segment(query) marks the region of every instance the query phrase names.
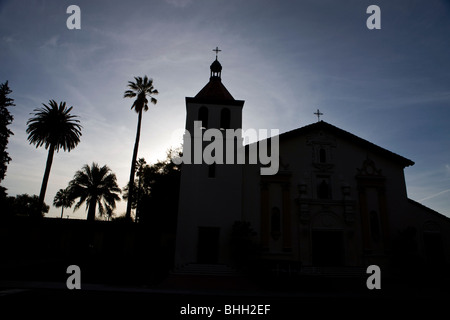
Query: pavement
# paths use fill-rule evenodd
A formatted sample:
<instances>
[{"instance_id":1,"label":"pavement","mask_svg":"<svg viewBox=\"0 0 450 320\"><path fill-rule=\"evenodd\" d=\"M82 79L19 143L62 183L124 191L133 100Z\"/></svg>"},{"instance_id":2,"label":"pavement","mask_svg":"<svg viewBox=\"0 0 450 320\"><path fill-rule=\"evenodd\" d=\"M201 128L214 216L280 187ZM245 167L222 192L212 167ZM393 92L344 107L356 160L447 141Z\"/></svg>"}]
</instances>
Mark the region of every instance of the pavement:
<instances>
[{"instance_id":1,"label":"pavement","mask_svg":"<svg viewBox=\"0 0 450 320\"><path fill-rule=\"evenodd\" d=\"M69 306L71 315L85 312L88 306L93 313L96 308L102 313L119 308L126 311L128 315L134 314L142 318L142 311L147 312L148 319L199 319L203 318L224 319L251 317L255 319L301 319L306 312L312 313L318 318L331 312L361 314L356 312L356 308L366 308L372 316L376 311L381 313L396 307L402 310L433 305L447 306L450 301L449 291L418 288L405 288L401 286L386 286L380 290L358 289L351 285L345 287L345 280L340 279L342 286L334 285L328 289L323 286L313 289L312 287L283 289L284 288L259 287L253 283L225 277L170 277L160 284L152 286L91 283L82 283L81 288L69 290L64 282L36 281L18 281L0 280L0 305L2 310L18 303L25 306L30 302L37 302L41 306ZM27 312L28 308L15 308L14 313ZM45 307L42 314L46 314L51 310ZM33 308L33 315L41 314ZM206 314L206 310L214 310L214 313ZM149 315L159 315L162 317L153 317Z\"/></svg>"}]
</instances>

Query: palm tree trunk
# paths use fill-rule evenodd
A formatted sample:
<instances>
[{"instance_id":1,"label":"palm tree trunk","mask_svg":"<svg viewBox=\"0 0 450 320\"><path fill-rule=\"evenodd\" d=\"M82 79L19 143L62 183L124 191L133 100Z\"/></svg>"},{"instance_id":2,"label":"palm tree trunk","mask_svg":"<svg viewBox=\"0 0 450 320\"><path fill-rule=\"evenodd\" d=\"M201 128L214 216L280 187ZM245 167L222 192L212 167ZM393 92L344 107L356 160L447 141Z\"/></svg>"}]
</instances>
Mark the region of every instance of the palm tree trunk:
<instances>
[{"instance_id":1,"label":"palm tree trunk","mask_svg":"<svg viewBox=\"0 0 450 320\"><path fill-rule=\"evenodd\" d=\"M90 202L89 205L88 213L87 217L87 221L95 221L95 217L96 207L97 202L95 197L93 197Z\"/></svg>"},{"instance_id":2,"label":"palm tree trunk","mask_svg":"<svg viewBox=\"0 0 450 320\"><path fill-rule=\"evenodd\" d=\"M142 176L140 173L138 183L137 197L136 210L135 221L136 223L139 222L140 216L141 197L141 193L142 183L141 185L142 180ZM139 168L138 171L139 173Z\"/></svg>"},{"instance_id":3,"label":"palm tree trunk","mask_svg":"<svg viewBox=\"0 0 450 320\"><path fill-rule=\"evenodd\" d=\"M43 180L41 187L39 199L39 206L37 214L38 213L39 215L42 211L42 207L43 209L45 195L48 182L51 168L54 154L55 147L52 143L49 148L47 160Z\"/></svg>"},{"instance_id":4,"label":"palm tree trunk","mask_svg":"<svg viewBox=\"0 0 450 320\"><path fill-rule=\"evenodd\" d=\"M129 221L131 218L131 210L133 198L134 186L134 179L136 167L136 163L138 151L139 142L140 138L141 123L142 117L142 109L141 109L138 114L138 120L136 137L133 154L131 168L129 184L128 197L126 216L126 219Z\"/></svg>"},{"instance_id":5,"label":"palm tree trunk","mask_svg":"<svg viewBox=\"0 0 450 320\"><path fill-rule=\"evenodd\" d=\"M62 206L61 215L61 220L63 217L64 205Z\"/></svg>"}]
</instances>

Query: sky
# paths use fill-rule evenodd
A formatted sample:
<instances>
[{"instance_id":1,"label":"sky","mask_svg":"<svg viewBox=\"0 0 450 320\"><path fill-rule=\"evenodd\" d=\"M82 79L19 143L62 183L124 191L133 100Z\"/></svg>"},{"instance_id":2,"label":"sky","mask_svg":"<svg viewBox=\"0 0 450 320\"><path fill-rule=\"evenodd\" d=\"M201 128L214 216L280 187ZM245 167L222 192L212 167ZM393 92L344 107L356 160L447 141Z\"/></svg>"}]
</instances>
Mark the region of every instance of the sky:
<instances>
[{"instance_id":1,"label":"sky","mask_svg":"<svg viewBox=\"0 0 450 320\"><path fill-rule=\"evenodd\" d=\"M65 101L83 125L81 143L70 152L55 153L45 200L50 206L57 191L65 187L84 164L108 165L116 175L120 188L128 182L138 115L130 109L133 101L122 97L128 82L145 75L153 79L158 101L143 116L139 155L149 163L164 159L167 149L181 145L180 132L185 126L185 97L194 97L209 80L209 66L215 58L214 48L220 47L219 60L223 66L222 81L235 99L244 100L243 128L278 129L282 133L316 122L315 110L323 112L322 120L414 161L415 165L405 169L408 197L450 217L450 0L409 1L319 0L292 1L282 0L237 0L59 1L41 0L19 1L0 0L0 84L8 80L16 106L10 109L14 117L8 151L11 158L3 185L10 196L26 193L39 194L48 150L30 145L27 140L26 123L34 110L50 100ZM81 11L80 29L69 30L66 23L72 14L65 13L70 5L77 5ZM366 23L371 14L365 11L371 4L380 7L380 29L369 29ZM78 210L66 209L65 217L86 218L84 206ZM116 216L126 211L126 202L117 203ZM60 210L51 206L48 217L60 216Z\"/></svg>"}]
</instances>

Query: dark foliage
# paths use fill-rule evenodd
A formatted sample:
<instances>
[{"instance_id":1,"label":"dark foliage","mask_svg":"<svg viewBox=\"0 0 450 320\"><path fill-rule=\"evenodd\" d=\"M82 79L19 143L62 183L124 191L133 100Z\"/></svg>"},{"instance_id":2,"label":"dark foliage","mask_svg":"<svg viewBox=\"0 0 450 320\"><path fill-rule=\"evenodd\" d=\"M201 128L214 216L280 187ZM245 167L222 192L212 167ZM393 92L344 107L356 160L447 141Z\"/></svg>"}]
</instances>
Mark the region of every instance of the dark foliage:
<instances>
[{"instance_id":1,"label":"dark foliage","mask_svg":"<svg viewBox=\"0 0 450 320\"><path fill-rule=\"evenodd\" d=\"M47 149L49 148L53 148L58 152L61 147L65 151L71 151L80 142L81 130L81 126L75 116L70 114L73 107L66 108L66 102L62 102L58 105L56 101L50 100L49 105L43 104L43 108L35 109L34 117L30 118L27 123L28 140L30 144L34 144L38 147L43 146Z\"/></svg>"},{"instance_id":2,"label":"dark foliage","mask_svg":"<svg viewBox=\"0 0 450 320\"><path fill-rule=\"evenodd\" d=\"M3 218L8 217L19 216L24 217L39 218L43 217L49 210L49 206L44 203L41 210L39 210L39 199L37 195L20 194L15 197L4 197L3 199L2 208L4 213Z\"/></svg>"},{"instance_id":3,"label":"dark foliage","mask_svg":"<svg viewBox=\"0 0 450 320\"><path fill-rule=\"evenodd\" d=\"M48 156L39 198L39 204L43 204L53 159L54 151L58 152L60 148L69 152L80 142L81 132L81 126L77 116L70 114L73 107L66 108L66 102L60 102L59 104L54 100L50 100L49 105L42 104L45 107L36 109L33 117L28 120L27 125L28 140L30 144L34 144L36 148L43 146L48 150Z\"/></svg>"},{"instance_id":4,"label":"dark foliage","mask_svg":"<svg viewBox=\"0 0 450 320\"><path fill-rule=\"evenodd\" d=\"M124 98L133 98L137 97L130 109L134 108L138 115L138 121L135 142L133 153L131 166L129 183L128 184L129 192L132 196L130 201L127 202L126 218L131 221L131 215L132 203L134 192L134 185L133 183L135 175L136 169L137 158L140 136L142 117L142 112L148 110L148 101L146 97L150 97L150 102L156 105L157 101L152 95L158 95L158 90L154 89L153 84L153 80L148 78L146 75L144 78L140 77L135 77L135 82L129 81L128 86L129 90L125 91Z\"/></svg>"},{"instance_id":5,"label":"dark foliage","mask_svg":"<svg viewBox=\"0 0 450 320\"><path fill-rule=\"evenodd\" d=\"M172 155L180 151L169 150L167 154L167 158L152 165L147 165L143 159L139 159L138 166L139 169L135 181L136 195L133 202L137 212L137 221L150 227L158 230L158 232L175 232L178 207L179 188L180 180L180 167L174 164L171 160ZM128 200L128 188L124 187L124 198Z\"/></svg>"},{"instance_id":6,"label":"dark foliage","mask_svg":"<svg viewBox=\"0 0 450 320\"><path fill-rule=\"evenodd\" d=\"M61 207L61 218L63 217L64 209L65 208L69 208L73 205L74 199L71 198L70 189L68 188L64 188L66 189L59 189L54 198L53 205L58 208Z\"/></svg>"},{"instance_id":7,"label":"dark foliage","mask_svg":"<svg viewBox=\"0 0 450 320\"><path fill-rule=\"evenodd\" d=\"M14 135L12 131L7 128L12 122L14 118L9 112L8 108L15 105L14 100L8 97L12 92L8 85L8 80L6 82L0 85L0 182L4 179L7 171L7 166L11 160L7 151L7 146L10 135Z\"/></svg>"},{"instance_id":8,"label":"dark foliage","mask_svg":"<svg viewBox=\"0 0 450 320\"><path fill-rule=\"evenodd\" d=\"M107 165L101 167L96 163L92 163L92 166L84 165L82 169L76 172L73 179L69 182L68 193L71 200L79 199L75 206L75 210L79 208L83 203L86 203L86 209L88 212L87 220L91 221L95 220L96 208L98 206L100 216L105 214L111 216L113 211L116 206L115 202L121 199L118 194L122 192L121 191L117 184L116 176Z\"/></svg>"}]
</instances>

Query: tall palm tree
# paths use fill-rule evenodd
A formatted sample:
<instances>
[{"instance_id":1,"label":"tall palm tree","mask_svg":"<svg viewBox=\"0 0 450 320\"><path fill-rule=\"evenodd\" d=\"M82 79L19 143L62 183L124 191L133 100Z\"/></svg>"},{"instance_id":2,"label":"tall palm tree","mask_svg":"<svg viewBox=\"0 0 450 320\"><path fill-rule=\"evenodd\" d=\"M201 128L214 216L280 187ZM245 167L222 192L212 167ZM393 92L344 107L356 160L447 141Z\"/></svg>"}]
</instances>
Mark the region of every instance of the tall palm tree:
<instances>
[{"instance_id":1,"label":"tall palm tree","mask_svg":"<svg viewBox=\"0 0 450 320\"><path fill-rule=\"evenodd\" d=\"M70 194L72 199L79 199L74 208L76 210L86 201L87 219L89 221L95 221L96 208L98 205L100 216L104 214L111 215L114 208L116 207L115 202L121 199L118 194L122 193L121 190L118 186L116 176L107 165L101 167L96 163L92 163L91 167L86 164L81 169L75 173L74 177L69 183Z\"/></svg>"},{"instance_id":2,"label":"tall palm tree","mask_svg":"<svg viewBox=\"0 0 450 320\"><path fill-rule=\"evenodd\" d=\"M142 116L143 111L148 111L148 103L147 96L149 97L151 103L156 104L157 100L151 95L157 95L158 91L153 87L153 80L148 78L146 75L144 78L140 77L135 77L135 82L129 81L128 84L129 90L125 91L124 98L136 98L131 108L132 109L134 108L138 115L138 120L136 136L134 148L131 165L129 184L129 195L133 195L134 189L134 177L136 169L136 165L140 135ZM126 219L130 221L131 215L132 201L133 197L131 196L128 199L127 204Z\"/></svg>"},{"instance_id":3,"label":"tall palm tree","mask_svg":"<svg viewBox=\"0 0 450 320\"><path fill-rule=\"evenodd\" d=\"M43 104L43 108L34 109L34 117L28 119L26 133L28 133L28 140L30 144L34 144L38 147L44 146L48 151L47 161L39 197L39 206L42 207L44 200L55 149L57 153L61 148L65 151L70 152L80 142L81 130L81 126L78 119L74 119L78 117L70 114L73 107L66 107L66 102L60 102L59 104L54 100L50 100L48 105Z\"/></svg>"},{"instance_id":4,"label":"tall palm tree","mask_svg":"<svg viewBox=\"0 0 450 320\"><path fill-rule=\"evenodd\" d=\"M148 166L144 158L139 158L136 164L136 175L137 177L134 182L133 190L136 190L133 194L132 205L132 209L135 209L135 222L138 222L139 216L140 206L142 199L149 195L150 190L143 187L143 182L145 171ZM122 199L128 202L129 188L129 183L122 189L123 193Z\"/></svg>"},{"instance_id":5,"label":"tall palm tree","mask_svg":"<svg viewBox=\"0 0 450 320\"><path fill-rule=\"evenodd\" d=\"M62 208L61 213L61 218L63 218L63 214L64 208L69 208L73 205L74 201L71 197L70 191L69 187L65 189L59 189L55 196L53 203L54 206L58 208L60 207Z\"/></svg>"}]
</instances>

